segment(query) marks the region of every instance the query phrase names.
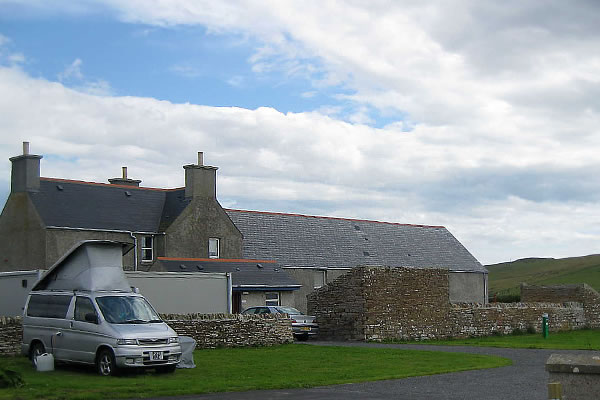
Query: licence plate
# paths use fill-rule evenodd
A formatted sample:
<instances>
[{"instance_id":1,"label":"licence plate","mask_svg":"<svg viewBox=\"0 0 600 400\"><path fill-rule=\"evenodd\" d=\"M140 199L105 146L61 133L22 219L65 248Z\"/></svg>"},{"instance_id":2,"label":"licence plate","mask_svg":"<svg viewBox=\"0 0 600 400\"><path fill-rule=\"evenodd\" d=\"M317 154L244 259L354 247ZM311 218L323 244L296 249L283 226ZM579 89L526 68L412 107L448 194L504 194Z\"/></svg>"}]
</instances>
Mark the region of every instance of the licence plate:
<instances>
[{"instance_id":1,"label":"licence plate","mask_svg":"<svg viewBox=\"0 0 600 400\"><path fill-rule=\"evenodd\" d=\"M301 327L301 331L310 331L311 329L311 327Z\"/></svg>"},{"instance_id":2,"label":"licence plate","mask_svg":"<svg viewBox=\"0 0 600 400\"><path fill-rule=\"evenodd\" d=\"M152 361L159 360L163 360L163 352L159 351L155 351L151 352L151 359Z\"/></svg>"}]
</instances>

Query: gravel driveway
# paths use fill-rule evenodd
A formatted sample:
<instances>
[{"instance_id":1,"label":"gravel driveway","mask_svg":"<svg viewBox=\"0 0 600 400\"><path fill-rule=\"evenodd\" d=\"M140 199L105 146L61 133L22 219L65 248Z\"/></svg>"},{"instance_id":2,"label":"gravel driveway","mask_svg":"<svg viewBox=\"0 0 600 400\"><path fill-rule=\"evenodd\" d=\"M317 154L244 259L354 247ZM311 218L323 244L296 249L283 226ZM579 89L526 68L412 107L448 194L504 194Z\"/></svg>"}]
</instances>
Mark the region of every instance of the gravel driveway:
<instances>
[{"instance_id":1,"label":"gravel driveway","mask_svg":"<svg viewBox=\"0 0 600 400\"><path fill-rule=\"evenodd\" d=\"M322 399L408 399L414 400L425 399L440 399L457 400L461 399L514 400L547 400L547 382L548 376L544 368L547 358L553 353L586 353L586 351L518 349L510 349L456 346L406 345L395 345L364 343L334 342L309 342L309 345L330 345L398 348L484 354L502 356L513 360L512 366L498 368L392 380L328 386L308 389L289 389L242 392L232 392L180 397L177 399L246 399L250 400L269 399L303 400Z\"/></svg>"}]
</instances>

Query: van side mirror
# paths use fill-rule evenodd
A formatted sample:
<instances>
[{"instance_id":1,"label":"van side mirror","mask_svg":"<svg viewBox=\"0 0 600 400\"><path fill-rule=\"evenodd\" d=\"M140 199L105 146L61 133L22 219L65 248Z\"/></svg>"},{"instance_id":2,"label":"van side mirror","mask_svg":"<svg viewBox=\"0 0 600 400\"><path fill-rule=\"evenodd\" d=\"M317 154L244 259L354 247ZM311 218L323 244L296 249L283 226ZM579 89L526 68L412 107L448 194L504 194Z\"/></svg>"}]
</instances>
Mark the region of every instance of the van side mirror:
<instances>
[{"instance_id":1,"label":"van side mirror","mask_svg":"<svg viewBox=\"0 0 600 400\"><path fill-rule=\"evenodd\" d=\"M94 313L86 313L85 316L85 321L88 322L98 324L98 316Z\"/></svg>"}]
</instances>

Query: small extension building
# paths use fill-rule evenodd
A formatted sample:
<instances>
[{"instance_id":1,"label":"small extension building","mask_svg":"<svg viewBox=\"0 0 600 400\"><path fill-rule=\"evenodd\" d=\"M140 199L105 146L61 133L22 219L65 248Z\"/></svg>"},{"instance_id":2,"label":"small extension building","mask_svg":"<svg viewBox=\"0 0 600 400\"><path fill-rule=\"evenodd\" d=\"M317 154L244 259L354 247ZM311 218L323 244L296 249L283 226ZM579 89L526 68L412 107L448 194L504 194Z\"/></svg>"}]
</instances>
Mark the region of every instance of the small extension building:
<instances>
[{"instance_id":1,"label":"small extension building","mask_svg":"<svg viewBox=\"0 0 600 400\"><path fill-rule=\"evenodd\" d=\"M447 268L450 273L450 302L487 302L487 271L447 229L441 226L430 226L267 212L223 209L216 198L216 167L203 165L202 153L198 153L198 164L183 165L185 173L185 187L171 189L143 187L140 180L128 178L125 166L121 177L108 179L108 183L87 182L40 176L40 155L29 154L29 143L24 143L23 155L12 157L11 192L0 217L0 272L47 269L77 242L90 239L132 242L135 249L123 257L124 269L132 271L231 272L233 282L233 308L236 312L252 305L276 304L291 305L306 311L306 295L356 266L376 266L430 268Z\"/></svg>"}]
</instances>

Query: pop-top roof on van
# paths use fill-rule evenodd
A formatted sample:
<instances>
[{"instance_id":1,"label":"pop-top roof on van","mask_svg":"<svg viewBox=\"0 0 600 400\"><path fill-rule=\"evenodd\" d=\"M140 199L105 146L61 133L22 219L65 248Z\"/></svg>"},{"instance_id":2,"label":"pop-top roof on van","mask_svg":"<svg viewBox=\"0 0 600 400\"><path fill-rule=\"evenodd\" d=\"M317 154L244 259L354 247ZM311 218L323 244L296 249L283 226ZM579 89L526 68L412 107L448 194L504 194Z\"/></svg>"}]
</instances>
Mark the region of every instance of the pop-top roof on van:
<instances>
[{"instance_id":1,"label":"pop-top roof on van","mask_svg":"<svg viewBox=\"0 0 600 400\"><path fill-rule=\"evenodd\" d=\"M78 243L54 264L31 290L87 290L91 291L108 290L131 291L131 287L123 271L122 256L133 248L133 244L121 242L104 240L87 240Z\"/></svg>"}]
</instances>

